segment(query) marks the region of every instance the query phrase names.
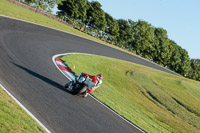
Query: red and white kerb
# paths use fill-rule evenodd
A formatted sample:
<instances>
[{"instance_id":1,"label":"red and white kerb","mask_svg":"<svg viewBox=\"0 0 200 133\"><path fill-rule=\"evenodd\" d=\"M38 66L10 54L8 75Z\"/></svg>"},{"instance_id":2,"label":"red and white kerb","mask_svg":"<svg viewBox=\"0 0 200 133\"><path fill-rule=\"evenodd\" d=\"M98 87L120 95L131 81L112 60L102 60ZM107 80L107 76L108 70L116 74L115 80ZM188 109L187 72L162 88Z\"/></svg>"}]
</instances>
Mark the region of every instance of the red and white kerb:
<instances>
[{"instance_id":1,"label":"red and white kerb","mask_svg":"<svg viewBox=\"0 0 200 133\"><path fill-rule=\"evenodd\" d=\"M56 65L60 68L60 69L69 79L74 80L75 80L75 77L69 69L64 63L62 60L55 58Z\"/></svg>"}]
</instances>

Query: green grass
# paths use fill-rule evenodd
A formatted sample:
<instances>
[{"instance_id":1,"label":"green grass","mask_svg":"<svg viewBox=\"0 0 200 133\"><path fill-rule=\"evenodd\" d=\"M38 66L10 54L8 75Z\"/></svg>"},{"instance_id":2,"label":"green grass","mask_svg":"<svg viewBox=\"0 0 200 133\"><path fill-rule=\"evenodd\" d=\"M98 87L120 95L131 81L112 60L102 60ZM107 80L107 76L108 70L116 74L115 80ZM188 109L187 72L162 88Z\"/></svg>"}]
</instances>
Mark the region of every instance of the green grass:
<instances>
[{"instance_id":1,"label":"green grass","mask_svg":"<svg viewBox=\"0 0 200 133\"><path fill-rule=\"evenodd\" d=\"M129 120L134 123L145 131L154 133L157 132L200 132L200 82L195 81L163 72L150 68L132 63L120 60L102 57L93 56L85 55L68 55L61 58L71 69L74 64L76 68L74 71L77 76L82 72L84 72L95 75L98 73L102 73L104 77L102 86L91 94L102 102Z\"/></svg>"},{"instance_id":2,"label":"green grass","mask_svg":"<svg viewBox=\"0 0 200 133\"><path fill-rule=\"evenodd\" d=\"M25 112L17 103L16 104L12 98L11 100L11 97L7 95L7 93L0 88L0 132L3 133L21 133L19 132L28 133L34 133L45 132L44 129L43 129L26 113Z\"/></svg>"}]
</instances>

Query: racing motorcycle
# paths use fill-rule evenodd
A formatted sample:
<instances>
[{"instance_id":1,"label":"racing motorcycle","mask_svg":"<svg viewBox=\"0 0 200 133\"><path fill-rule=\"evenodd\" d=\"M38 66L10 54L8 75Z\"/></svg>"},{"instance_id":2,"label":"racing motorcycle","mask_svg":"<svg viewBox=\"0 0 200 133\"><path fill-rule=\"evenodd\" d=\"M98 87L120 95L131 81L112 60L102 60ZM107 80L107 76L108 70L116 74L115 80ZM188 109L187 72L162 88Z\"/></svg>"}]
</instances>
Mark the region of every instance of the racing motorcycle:
<instances>
[{"instance_id":1,"label":"racing motorcycle","mask_svg":"<svg viewBox=\"0 0 200 133\"><path fill-rule=\"evenodd\" d=\"M69 82L65 85L65 87L71 94L78 95L83 97L87 97L88 87L87 82L89 82L89 77L82 77L84 76L80 77L82 76L75 78L76 79Z\"/></svg>"}]
</instances>

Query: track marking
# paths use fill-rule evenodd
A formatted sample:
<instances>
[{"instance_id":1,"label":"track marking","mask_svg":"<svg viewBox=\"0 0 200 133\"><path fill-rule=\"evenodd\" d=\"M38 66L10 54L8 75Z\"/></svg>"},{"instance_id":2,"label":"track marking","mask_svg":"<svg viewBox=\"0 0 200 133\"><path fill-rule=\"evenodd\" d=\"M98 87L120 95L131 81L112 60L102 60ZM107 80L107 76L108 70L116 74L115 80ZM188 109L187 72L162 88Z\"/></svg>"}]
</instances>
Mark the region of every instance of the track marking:
<instances>
[{"instance_id":1,"label":"track marking","mask_svg":"<svg viewBox=\"0 0 200 133\"><path fill-rule=\"evenodd\" d=\"M23 105L23 104L18 101L2 84L0 84L0 86L13 100L23 109L38 123L47 133L51 133L37 118L24 106Z\"/></svg>"},{"instance_id":2,"label":"track marking","mask_svg":"<svg viewBox=\"0 0 200 133\"><path fill-rule=\"evenodd\" d=\"M91 95L89 93L89 96L102 105L116 115L128 123L132 126L139 130L140 132L145 133L143 130L138 127L128 120L122 116L120 115L116 112L107 106L97 99ZM52 60L54 64L62 74L66 77L71 81L72 81L72 78L67 76L63 70L61 70L56 62L56 57L63 56L63 55L78 54L93 55L98 56L102 56L100 55L91 54L85 53L65 53L63 54L58 54L53 56L52 59ZM103 56L101 57L105 57L107 56ZM67 67L66 64L65 66ZM62 64L63 66L63 63Z\"/></svg>"}]
</instances>

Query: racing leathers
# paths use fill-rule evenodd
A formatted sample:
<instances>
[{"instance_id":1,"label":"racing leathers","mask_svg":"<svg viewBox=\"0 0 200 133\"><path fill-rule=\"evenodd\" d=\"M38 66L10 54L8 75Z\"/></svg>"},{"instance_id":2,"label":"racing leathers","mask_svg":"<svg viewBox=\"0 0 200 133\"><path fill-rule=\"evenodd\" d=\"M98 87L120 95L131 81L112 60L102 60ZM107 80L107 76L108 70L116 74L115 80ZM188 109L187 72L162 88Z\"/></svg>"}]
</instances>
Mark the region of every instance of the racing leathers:
<instances>
[{"instance_id":1,"label":"racing leathers","mask_svg":"<svg viewBox=\"0 0 200 133\"><path fill-rule=\"evenodd\" d=\"M88 74L82 73L78 78L77 76L77 80L80 82L83 82L88 85L88 92L86 93L91 93L98 88L99 88L102 83L102 79L98 78L100 77L90 75ZM87 78L88 77L90 78ZM92 80L89 80L90 79Z\"/></svg>"}]
</instances>

